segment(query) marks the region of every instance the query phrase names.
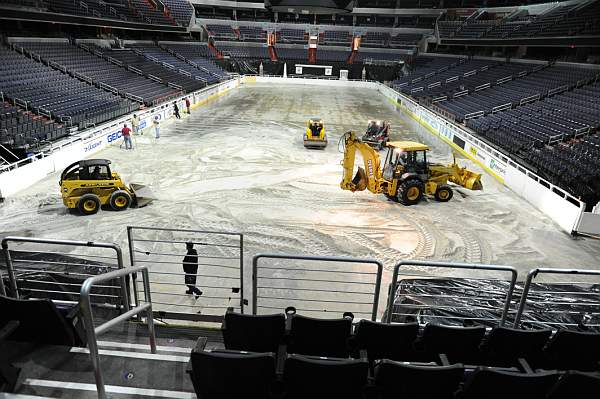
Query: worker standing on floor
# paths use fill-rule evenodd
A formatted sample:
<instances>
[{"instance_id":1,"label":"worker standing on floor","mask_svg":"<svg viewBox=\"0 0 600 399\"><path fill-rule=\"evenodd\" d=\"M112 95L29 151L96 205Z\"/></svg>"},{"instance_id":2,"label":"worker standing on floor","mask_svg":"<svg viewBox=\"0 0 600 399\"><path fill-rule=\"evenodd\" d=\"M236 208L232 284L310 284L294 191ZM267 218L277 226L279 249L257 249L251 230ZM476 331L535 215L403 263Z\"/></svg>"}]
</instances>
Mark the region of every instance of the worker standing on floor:
<instances>
[{"instance_id":1,"label":"worker standing on floor","mask_svg":"<svg viewBox=\"0 0 600 399\"><path fill-rule=\"evenodd\" d=\"M158 115L154 117L153 123L155 131L155 137L156 139L160 138L160 124L159 117Z\"/></svg>"},{"instance_id":2,"label":"worker standing on floor","mask_svg":"<svg viewBox=\"0 0 600 399\"><path fill-rule=\"evenodd\" d=\"M124 139L125 147L126 151L128 149L133 149L131 138L131 129L126 125L128 124L124 124L124 126L121 132Z\"/></svg>"},{"instance_id":3,"label":"worker standing on floor","mask_svg":"<svg viewBox=\"0 0 600 399\"><path fill-rule=\"evenodd\" d=\"M196 287L196 283L198 266L198 255L197 251L193 247L193 242L187 242L186 245L187 251L186 255L183 260L183 269L185 273L185 283L188 288L185 294L194 294L196 299L204 293Z\"/></svg>"},{"instance_id":4,"label":"worker standing on floor","mask_svg":"<svg viewBox=\"0 0 600 399\"><path fill-rule=\"evenodd\" d=\"M136 134L136 136L139 132L139 128L140 122L139 117L135 114L134 114L131 122L134 134ZM142 133L141 133L142 135L144 134Z\"/></svg>"},{"instance_id":5,"label":"worker standing on floor","mask_svg":"<svg viewBox=\"0 0 600 399\"><path fill-rule=\"evenodd\" d=\"M186 97L185 100L185 104L187 109L187 113L190 114L191 114L191 105L190 101L188 97Z\"/></svg>"}]
</instances>

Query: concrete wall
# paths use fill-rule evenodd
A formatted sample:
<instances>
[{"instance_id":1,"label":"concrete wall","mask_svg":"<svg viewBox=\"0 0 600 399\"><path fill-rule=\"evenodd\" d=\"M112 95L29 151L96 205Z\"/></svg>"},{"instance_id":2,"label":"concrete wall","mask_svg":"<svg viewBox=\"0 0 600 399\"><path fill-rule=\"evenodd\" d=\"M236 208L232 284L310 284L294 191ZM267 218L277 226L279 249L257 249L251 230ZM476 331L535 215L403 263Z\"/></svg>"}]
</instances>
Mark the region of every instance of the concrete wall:
<instances>
[{"instance_id":1,"label":"concrete wall","mask_svg":"<svg viewBox=\"0 0 600 399\"><path fill-rule=\"evenodd\" d=\"M33 158L8 166L3 173L0 173L0 198L7 198L28 187L57 171L61 171L70 164L79 160L90 156L111 145L121 144L123 140L121 132L124 122L129 124L133 113L121 117L110 122L82 132L62 142L56 143L53 149L43 153L37 158ZM190 99L193 108L206 104L210 100L222 95L241 84L239 79L233 79L201 90L187 95ZM160 105L141 111L134 112L140 117L140 129L146 129L151 127L151 122L157 115L162 122L172 118L172 100L168 103ZM180 109L185 109L184 96L177 100Z\"/></svg>"}]
</instances>

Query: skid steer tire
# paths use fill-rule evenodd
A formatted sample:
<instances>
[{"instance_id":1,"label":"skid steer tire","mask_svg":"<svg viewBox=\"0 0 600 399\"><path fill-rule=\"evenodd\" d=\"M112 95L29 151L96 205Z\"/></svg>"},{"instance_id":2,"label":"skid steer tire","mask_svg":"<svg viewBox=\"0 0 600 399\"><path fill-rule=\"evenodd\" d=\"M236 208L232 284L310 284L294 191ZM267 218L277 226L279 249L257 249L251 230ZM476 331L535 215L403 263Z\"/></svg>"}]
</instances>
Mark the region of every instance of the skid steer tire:
<instances>
[{"instance_id":1,"label":"skid steer tire","mask_svg":"<svg viewBox=\"0 0 600 399\"><path fill-rule=\"evenodd\" d=\"M440 202L448 202L453 196L453 191L451 187L447 185L443 184L445 185L440 185L436 190L435 195L435 199Z\"/></svg>"},{"instance_id":2,"label":"skid steer tire","mask_svg":"<svg viewBox=\"0 0 600 399\"><path fill-rule=\"evenodd\" d=\"M423 183L416 179L412 179L404 182L398 187L397 198L400 203L406 206L415 205L419 203L423 195L424 189Z\"/></svg>"},{"instance_id":3,"label":"skid steer tire","mask_svg":"<svg viewBox=\"0 0 600 399\"><path fill-rule=\"evenodd\" d=\"M116 211L121 211L127 209L131 205L132 201L130 194L123 190L117 190L112 193L109 200L109 203L112 209Z\"/></svg>"},{"instance_id":4,"label":"skid steer tire","mask_svg":"<svg viewBox=\"0 0 600 399\"><path fill-rule=\"evenodd\" d=\"M86 215L92 215L97 213L101 206L100 199L97 195L90 193L82 195L77 204L77 207L81 214Z\"/></svg>"}]
</instances>

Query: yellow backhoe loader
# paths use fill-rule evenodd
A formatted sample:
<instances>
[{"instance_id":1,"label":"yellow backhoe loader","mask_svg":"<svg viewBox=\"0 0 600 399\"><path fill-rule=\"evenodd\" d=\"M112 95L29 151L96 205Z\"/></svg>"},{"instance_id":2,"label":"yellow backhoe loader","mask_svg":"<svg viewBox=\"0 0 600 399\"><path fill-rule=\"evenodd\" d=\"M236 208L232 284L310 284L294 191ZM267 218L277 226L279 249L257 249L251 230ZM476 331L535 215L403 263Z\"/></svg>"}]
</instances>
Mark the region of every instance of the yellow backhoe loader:
<instances>
[{"instance_id":1,"label":"yellow backhoe loader","mask_svg":"<svg viewBox=\"0 0 600 399\"><path fill-rule=\"evenodd\" d=\"M152 202L152 198L140 196L145 186L137 184L125 185L117 172L111 172L109 160L101 159L92 159L88 160L81 160L68 166L61 175L59 184L64 205L70 209L77 209L84 215L96 214L102 205L109 205L115 211L125 210L129 207L142 207Z\"/></svg>"},{"instance_id":2,"label":"yellow backhoe loader","mask_svg":"<svg viewBox=\"0 0 600 399\"><path fill-rule=\"evenodd\" d=\"M425 194L432 195L440 202L448 202L453 196L453 191L448 182L473 190L482 190L481 175L460 167L454 162L449 165L427 163L427 152L429 148L424 144L408 141L393 141L387 143L387 155L382 169L378 151L361 141L354 132L346 132L339 141L344 143L343 178L340 185L343 190L362 191L366 189L375 194L383 193L390 199L406 205L418 204ZM364 163L364 168L360 167L353 179L352 177L357 150L361 153Z\"/></svg>"}]
</instances>

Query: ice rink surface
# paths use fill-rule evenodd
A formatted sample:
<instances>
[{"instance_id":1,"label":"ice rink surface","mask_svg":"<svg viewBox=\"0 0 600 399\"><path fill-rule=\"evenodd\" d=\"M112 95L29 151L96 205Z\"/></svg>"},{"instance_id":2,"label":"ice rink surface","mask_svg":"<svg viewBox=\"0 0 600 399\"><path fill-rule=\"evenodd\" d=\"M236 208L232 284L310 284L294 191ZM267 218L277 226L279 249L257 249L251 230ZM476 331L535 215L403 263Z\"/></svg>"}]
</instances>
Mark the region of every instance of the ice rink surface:
<instances>
[{"instance_id":1,"label":"ice rink surface","mask_svg":"<svg viewBox=\"0 0 600 399\"><path fill-rule=\"evenodd\" d=\"M342 153L338 151L338 139L348 129L363 133L368 119L385 119L391 122L393 140L412 140L424 142L431 147L430 160L447 163L452 159L451 149L377 93L360 89L300 86L265 86L256 84L244 86L178 120L163 125L161 139L155 140L151 129L135 139L133 152L112 146L93 157L111 159L113 170L119 172L127 183L142 183L150 186L157 200L145 208L116 212L105 210L87 217L69 213L62 204L58 186L59 172L8 200L0 208L0 230L5 234L115 242L127 248L126 226L131 225L244 232L246 265L250 265L252 256L260 252L368 257L383 261L386 267L384 282L389 281L390 272L397 261L410 258L514 265L522 274L534 267L564 267L597 268L600 255L600 241L569 236L539 211L485 173L482 178L484 190L475 193L459 187L450 203L438 203L432 199L408 208L368 192L352 193L340 189ZM325 150L306 150L302 142L305 120L311 117L323 117L330 143ZM151 265L162 270L181 270L180 265ZM480 172L479 167L464 159L458 162Z\"/></svg>"}]
</instances>

